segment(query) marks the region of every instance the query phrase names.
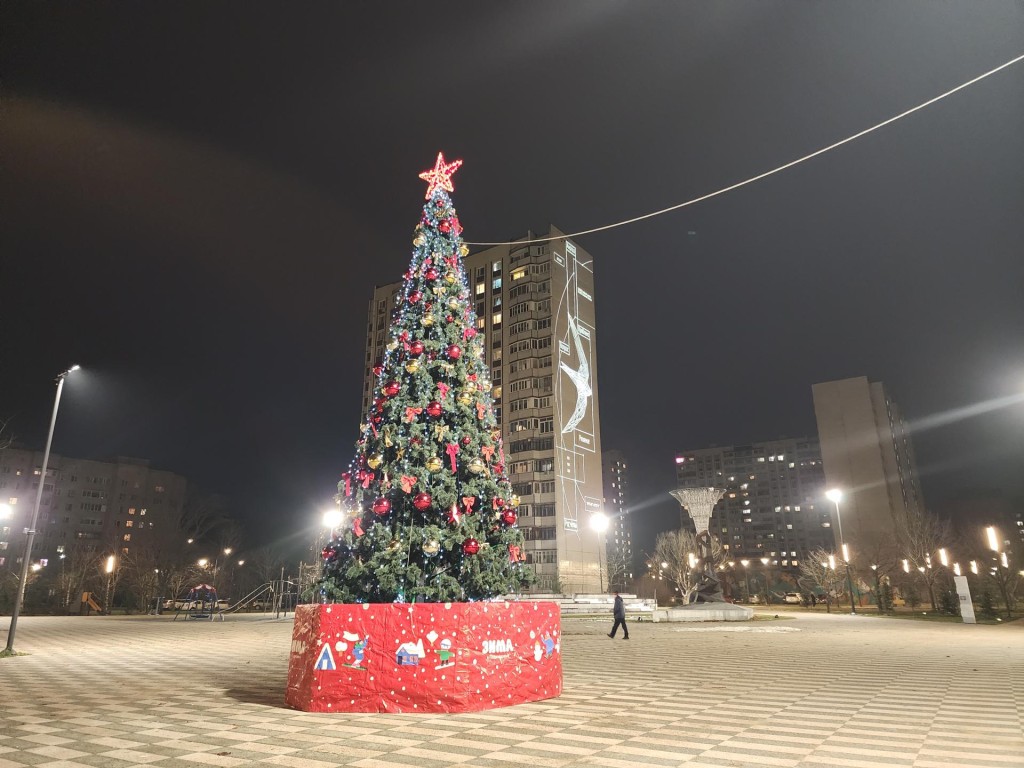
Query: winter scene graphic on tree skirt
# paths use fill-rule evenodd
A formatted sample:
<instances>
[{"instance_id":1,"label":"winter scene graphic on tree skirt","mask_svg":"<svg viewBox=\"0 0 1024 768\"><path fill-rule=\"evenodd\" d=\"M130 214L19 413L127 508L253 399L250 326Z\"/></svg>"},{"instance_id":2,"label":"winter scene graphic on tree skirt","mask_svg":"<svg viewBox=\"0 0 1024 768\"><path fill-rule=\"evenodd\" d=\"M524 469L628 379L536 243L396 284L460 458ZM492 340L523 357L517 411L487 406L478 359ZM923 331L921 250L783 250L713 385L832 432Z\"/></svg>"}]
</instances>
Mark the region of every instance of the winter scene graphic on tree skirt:
<instances>
[{"instance_id":1,"label":"winter scene graphic on tree skirt","mask_svg":"<svg viewBox=\"0 0 1024 768\"><path fill-rule=\"evenodd\" d=\"M299 605L294 624L286 700L289 706L311 712L469 712L500 707L559 696L562 684L560 615L557 604L547 602L484 601L472 603L363 604Z\"/></svg>"}]
</instances>

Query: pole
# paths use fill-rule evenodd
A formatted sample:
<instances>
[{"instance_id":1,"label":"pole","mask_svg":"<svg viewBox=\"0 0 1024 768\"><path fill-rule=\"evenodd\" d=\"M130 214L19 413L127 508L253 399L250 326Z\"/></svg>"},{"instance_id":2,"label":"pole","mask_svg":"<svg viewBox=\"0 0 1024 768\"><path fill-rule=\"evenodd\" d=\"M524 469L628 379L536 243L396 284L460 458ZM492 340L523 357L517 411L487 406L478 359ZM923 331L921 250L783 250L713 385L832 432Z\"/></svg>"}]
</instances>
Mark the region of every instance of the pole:
<instances>
[{"instance_id":1,"label":"pole","mask_svg":"<svg viewBox=\"0 0 1024 768\"><path fill-rule=\"evenodd\" d=\"M844 552L844 558L846 569L851 606L851 614L856 615L856 610L853 593L852 576L849 561L845 556L845 541L843 537L841 525L841 516L838 498L834 501L837 515L837 523L841 547Z\"/></svg>"},{"instance_id":2,"label":"pole","mask_svg":"<svg viewBox=\"0 0 1024 768\"><path fill-rule=\"evenodd\" d=\"M599 567L599 578L600 592L603 594L605 590L603 582L603 576L602 553L601 551L603 547L603 534L598 531L598 545Z\"/></svg>"},{"instance_id":3,"label":"pole","mask_svg":"<svg viewBox=\"0 0 1024 768\"><path fill-rule=\"evenodd\" d=\"M69 371L65 371L58 378L54 405L45 448L38 489L35 497L30 525L27 531L26 545L23 557L22 566L17 595L13 606L9 628L6 650L9 654L14 652L14 642L17 624L23 602L28 574L32 548L36 531L42 494L44 488L50 452L64 380Z\"/></svg>"}]
</instances>

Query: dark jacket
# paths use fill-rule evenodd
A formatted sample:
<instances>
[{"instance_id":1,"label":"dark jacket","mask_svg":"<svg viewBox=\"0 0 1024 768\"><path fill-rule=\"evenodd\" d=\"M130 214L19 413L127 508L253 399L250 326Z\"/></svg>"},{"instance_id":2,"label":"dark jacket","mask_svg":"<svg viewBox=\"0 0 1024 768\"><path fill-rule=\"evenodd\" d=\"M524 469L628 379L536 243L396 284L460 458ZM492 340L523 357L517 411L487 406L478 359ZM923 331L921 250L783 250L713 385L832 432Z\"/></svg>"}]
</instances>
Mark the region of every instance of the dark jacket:
<instances>
[{"instance_id":1,"label":"dark jacket","mask_svg":"<svg viewBox=\"0 0 1024 768\"><path fill-rule=\"evenodd\" d=\"M613 618L619 620L625 620L625 615L624 604L620 595L616 595L614 600L613 613Z\"/></svg>"}]
</instances>

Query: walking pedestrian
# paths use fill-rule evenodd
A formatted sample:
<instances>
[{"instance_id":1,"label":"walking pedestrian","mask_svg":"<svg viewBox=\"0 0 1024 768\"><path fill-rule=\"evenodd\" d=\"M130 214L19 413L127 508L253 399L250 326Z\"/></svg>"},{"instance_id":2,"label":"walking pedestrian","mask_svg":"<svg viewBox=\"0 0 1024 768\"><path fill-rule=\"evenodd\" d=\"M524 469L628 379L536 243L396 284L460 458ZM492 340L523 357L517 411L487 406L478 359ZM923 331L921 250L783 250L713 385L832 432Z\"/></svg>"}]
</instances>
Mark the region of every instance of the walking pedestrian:
<instances>
[{"instance_id":1,"label":"walking pedestrian","mask_svg":"<svg viewBox=\"0 0 1024 768\"><path fill-rule=\"evenodd\" d=\"M614 599L613 612L614 622L612 630L607 637L614 638L620 624L624 632L623 640L629 640L628 628L625 621L625 613L623 600L616 590Z\"/></svg>"}]
</instances>

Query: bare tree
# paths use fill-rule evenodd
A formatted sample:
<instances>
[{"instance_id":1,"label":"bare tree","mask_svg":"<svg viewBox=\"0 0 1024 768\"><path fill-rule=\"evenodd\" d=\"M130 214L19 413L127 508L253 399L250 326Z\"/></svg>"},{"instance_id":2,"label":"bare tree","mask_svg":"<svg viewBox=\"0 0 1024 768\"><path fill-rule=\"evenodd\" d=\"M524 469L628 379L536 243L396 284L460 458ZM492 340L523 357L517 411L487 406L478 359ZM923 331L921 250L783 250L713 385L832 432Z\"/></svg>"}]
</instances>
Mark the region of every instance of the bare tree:
<instances>
[{"instance_id":1,"label":"bare tree","mask_svg":"<svg viewBox=\"0 0 1024 768\"><path fill-rule=\"evenodd\" d=\"M697 553L698 552L697 539L693 532L685 528L659 534L655 543L653 558L669 584L683 597L683 602L688 604L694 596L699 580ZM711 540L712 555L716 562L720 562L722 555L722 549L720 541L712 535ZM662 568L661 563L667 564Z\"/></svg>"},{"instance_id":2,"label":"bare tree","mask_svg":"<svg viewBox=\"0 0 1024 768\"><path fill-rule=\"evenodd\" d=\"M159 595L159 591L161 584L161 569L156 566L157 561L152 552L147 548L133 548L129 553L123 556L120 568L122 572L122 580L129 593L129 604L133 602L137 608L144 611L148 609Z\"/></svg>"},{"instance_id":3,"label":"bare tree","mask_svg":"<svg viewBox=\"0 0 1024 768\"><path fill-rule=\"evenodd\" d=\"M915 507L900 515L897 521L897 535L904 555L927 588L932 610L938 610L935 594L935 586L939 579L948 579L948 572L932 559L940 549L949 547L953 539L952 529L948 520L939 518L921 509Z\"/></svg>"},{"instance_id":4,"label":"bare tree","mask_svg":"<svg viewBox=\"0 0 1024 768\"><path fill-rule=\"evenodd\" d=\"M832 602L842 589L846 574L841 570L837 570L834 565L837 561L833 552L820 548L811 552L800 561L801 576L799 580L802 587L811 591L821 590L825 596L827 612L830 612Z\"/></svg>"},{"instance_id":5,"label":"bare tree","mask_svg":"<svg viewBox=\"0 0 1024 768\"><path fill-rule=\"evenodd\" d=\"M608 554L606 566L607 566L607 578L610 589L621 591L625 589L627 581L632 577L632 569L631 558L623 549L616 547Z\"/></svg>"},{"instance_id":6,"label":"bare tree","mask_svg":"<svg viewBox=\"0 0 1024 768\"><path fill-rule=\"evenodd\" d=\"M66 547L58 581L62 604L67 609L78 604L80 596L83 592L96 590L100 580L98 573L100 557L94 546L84 541L75 541Z\"/></svg>"}]
</instances>

